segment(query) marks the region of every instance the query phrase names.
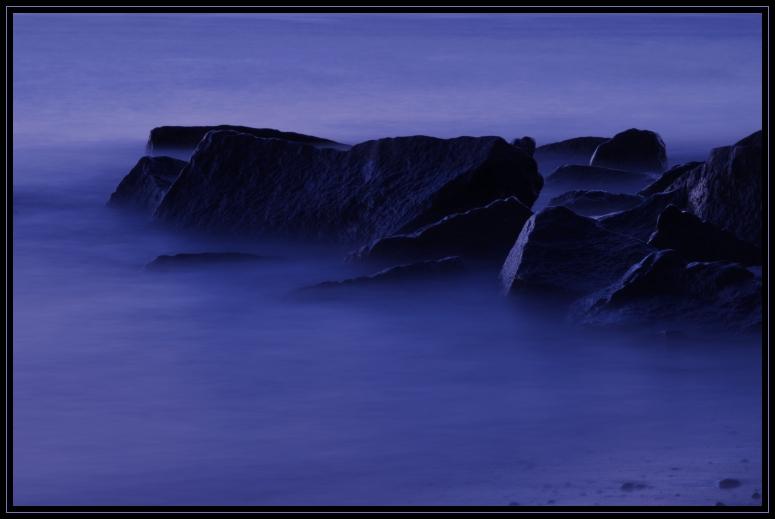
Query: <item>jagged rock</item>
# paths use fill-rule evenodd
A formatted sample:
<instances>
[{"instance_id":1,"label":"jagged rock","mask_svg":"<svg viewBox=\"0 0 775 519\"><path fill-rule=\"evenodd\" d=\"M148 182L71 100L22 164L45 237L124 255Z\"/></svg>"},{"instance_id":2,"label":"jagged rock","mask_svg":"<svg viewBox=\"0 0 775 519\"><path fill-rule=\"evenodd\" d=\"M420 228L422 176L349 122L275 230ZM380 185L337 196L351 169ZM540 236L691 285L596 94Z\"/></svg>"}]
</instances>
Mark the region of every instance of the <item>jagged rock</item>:
<instances>
[{"instance_id":1,"label":"jagged rock","mask_svg":"<svg viewBox=\"0 0 775 519\"><path fill-rule=\"evenodd\" d=\"M692 214L673 205L669 205L660 215L657 221L656 230L649 239L649 245L659 249L673 249L679 252L686 259L692 261L729 261L747 264L754 264L761 263L761 251L752 245L736 238L733 234L723 230L712 224L704 221Z\"/></svg>"},{"instance_id":2,"label":"jagged rock","mask_svg":"<svg viewBox=\"0 0 775 519\"><path fill-rule=\"evenodd\" d=\"M603 191L574 190L553 198L548 202L548 206L561 206L566 207L578 214L586 216L597 216L620 211L632 208L643 202L643 197L636 195L617 193L612 193Z\"/></svg>"},{"instance_id":3,"label":"jagged rock","mask_svg":"<svg viewBox=\"0 0 775 519\"><path fill-rule=\"evenodd\" d=\"M667 157L665 145L661 138L657 133L647 130L640 130L632 128L617 134L609 140L599 145L595 151L590 161L590 165L628 171L645 173L654 172L661 173L667 168Z\"/></svg>"},{"instance_id":4,"label":"jagged rock","mask_svg":"<svg viewBox=\"0 0 775 519\"><path fill-rule=\"evenodd\" d=\"M417 283L438 281L461 275L466 271L463 261L458 257L447 257L439 259L430 260L391 267L372 275L347 279L340 281L329 281L303 288L306 290L314 290L352 288L392 285L399 285L405 283Z\"/></svg>"},{"instance_id":5,"label":"jagged rock","mask_svg":"<svg viewBox=\"0 0 775 519\"><path fill-rule=\"evenodd\" d=\"M355 253L351 259L362 261L391 262L404 261L415 261L450 256L459 256L469 259L502 262L525 223L533 212L513 196L493 202L484 207L472 209L468 211L451 215L409 234L396 235L381 239Z\"/></svg>"},{"instance_id":6,"label":"jagged rock","mask_svg":"<svg viewBox=\"0 0 775 519\"><path fill-rule=\"evenodd\" d=\"M543 183L533 159L498 137L439 139L421 136L383 139L361 143L346 151L325 149L278 139L264 139L229 131L214 131L207 134L156 211L157 218L173 225L211 231L292 235L351 243L360 243L399 233L410 232L450 214L482 206L496 199L514 196L529 207L535 201Z\"/></svg>"},{"instance_id":7,"label":"jagged rock","mask_svg":"<svg viewBox=\"0 0 775 519\"><path fill-rule=\"evenodd\" d=\"M532 216L524 226L501 271L501 281L506 292L515 292L525 289L538 289L551 292L579 295L599 290L615 281L634 263L653 250L646 244L631 237L607 230L594 219L578 215L565 207L550 207Z\"/></svg>"},{"instance_id":8,"label":"jagged rock","mask_svg":"<svg viewBox=\"0 0 775 519\"><path fill-rule=\"evenodd\" d=\"M535 152L536 148L536 144L535 140L531 137L527 136L523 136L522 138L513 140L511 145L518 147L528 155L533 156Z\"/></svg>"},{"instance_id":9,"label":"jagged rock","mask_svg":"<svg viewBox=\"0 0 775 519\"><path fill-rule=\"evenodd\" d=\"M554 171L557 167L568 164L579 164L588 165L594 152L600 144L608 140L606 137L578 137L537 147L535 151L534 156L539 166L539 170L544 173Z\"/></svg>"},{"instance_id":10,"label":"jagged rock","mask_svg":"<svg viewBox=\"0 0 775 519\"><path fill-rule=\"evenodd\" d=\"M186 269L217 265L223 265L246 264L260 262L275 259L270 257L244 253L219 252L219 253L207 252L209 253L183 253L172 255L161 255L145 266L148 270L162 271L180 269Z\"/></svg>"},{"instance_id":11,"label":"jagged rock","mask_svg":"<svg viewBox=\"0 0 775 519\"><path fill-rule=\"evenodd\" d=\"M667 324L688 327L696 325L724 329L756 331L761 325L761 278L737 263L719 262L697 262L689 263L674 250L661 250L650 254L627 271L619 281L593 295L578 302L571 312L572 318L580 323L596 325L630 325Z\"/></svg>"},{"instance_id":12,"label":"jagged rock","mask_svg":"<svg viewBox=\"0 0 775 519\"><path fill-rule=\"evenodd\" d=\"M636 192L652 181L651 177L646 174L599 167L576 165L566 165L560 167L546 179L546 188L554 191L565 190L613 190L625 192Z\"/></svg>"},{"instance_id":13,"label":"jagged rock","mask_svg":"<svg viewBox=\"0 0 775 519\"><path fill-rule=\"evenodd\" d=\"M661 192L648 197L640 204L630 209L600 217L598 221L607 229L623 234L627 234L644 242L648 241L655 229L658 217L667 206L672 205L686 207L686 194L684 190L677 189L672 191Z\"/></svg>"},{"instance_id":14,"label":"jagged rock","mask_svg":"<svg viewBox=\"0 0 775 519\"><path fill-rule=\"evenodd\" d=\"M110 198L108 204L116 207L131 208L152 214L187 162L168 157L145 157L141 158L128 174L122 180Z\"/></svg>"},{"instance_id":15,"label":"jagged rock","mask_svg":"<svg viewBox=\"0 0 775 519\"><path fill-rule=\"evenodd\" d=\"M247 134L262 138L274 138L326 147L337 147L346 146L330 140L308 135L271 129L229 125L219 125L215 126L163 126L152 129L150 133L146 148L148 154L157 154L161 152L173 150L174 151L191 152L209 131L218 130L229 130Z\"/></svg>"},{"instance_id":16,"label":"jagged rock","mask_svg":"<svg viewBox=\"0 0 775 519\"><path fill-rule=\"evenodd\" d=\"M689 162L674 167L663 173L658 179L638 193L640 195L645 197L668 190L675 182L689 172L702 165L702 162Z\"/></svg>"}]
</instances>

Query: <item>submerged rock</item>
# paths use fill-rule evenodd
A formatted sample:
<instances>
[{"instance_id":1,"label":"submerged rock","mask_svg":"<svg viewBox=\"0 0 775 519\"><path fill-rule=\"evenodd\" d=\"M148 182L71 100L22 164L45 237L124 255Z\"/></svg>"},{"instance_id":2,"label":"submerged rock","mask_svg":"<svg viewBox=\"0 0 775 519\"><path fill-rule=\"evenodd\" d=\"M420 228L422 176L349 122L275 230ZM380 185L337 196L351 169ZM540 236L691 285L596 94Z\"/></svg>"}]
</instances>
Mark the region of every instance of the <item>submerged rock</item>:
<instances>
[{"instance_id":1,"label":"submerged rock","mask_svg":"<svg viewBox=\"0 0 775 519\"><path fill-rule=\"evenodd\" d=\"M156 211L157 218L174 225L218 232L275 233L351 243L361 243L398 233L410 232L450 214L482 206L496 199L514 196L528 207L535 201L543 183L533 159L498 137L439 139L421 136L383 139L361 143L346 151L325 149L278 139L264 139L229 131L214 131L207 134Z\"/></svg>"},{"instance_id":2,"label":"submerged rock","mask_svg":"<svg viewBox=\"0 0 775 519\"><path fill-rule=\"evenodd\" d=\"M502 262L532 212L515 197L490 202L487 206L451 215L411 233L392 236L378 240L372 244L361 249L351 257L355 260L383 262L412 261L450 256L459 256L469 259Z\"/></svg>"},{"instance_id":3,"label":"submerged rock","mask_svg":"<svg viewBox=\"0 0 775 519\"><path fill-rule=\"evenodd\" d=\"M550 207L536 214L528 220L504 263L501 273L501 281L506 292L515 292L525 289L537 289L550 292L580 295L598 290L614 282L633 264L653 250L643 242L628 236L607 230L594 219L581 216L564 207Z\"/></svg>"},{"instance_id":4,"label":"submerged rock","mask_svg":"<svg viewBox=\"0 0 775 519\"><path fill-rule=\"evenodd\" d=\"M579 164L588 165L594 152L600 144L608 140L606 137L578 137L537 147L535 151L534 156L539 165L540 171L545 172L554 171L557 167L567 164Z\"/></svg>"},{"instance_id":5,"label":"submerged rock","mask_svg":"<svg viewBox=\"0 0 775 519\"><path fill-rule=\"evenodd\" d=\"M661 250L650 254L627 271L617 282L593 295L578 302L571 314L575 320L585 324L600 325L638 325L651 324L684 326L701 325L706 327L743 330L758 330L761 325L761 278L737 263L721 262L687 262L678 252L671 250Z\"/></svg>"},{"instance_id":6,"label":"submerged rock","mask_svg":"<svg viewBox=\"0 0 775 519\"><path fill-rule=\"evenodd\" d=\"M653 131L636 129L632 128L617 134L609 140L599 145L595 151L590 161L590 165L595 166L644 173L660 173L666 170L667 164L667 157L665 145L660 136Z\"/></svg>"},{"instance_id":7,"label":"submerged rock","mask_svg":"<svg viewBox=\"0 0 775 519\"><path fill-rule=\"evenodd\" d=\"M240 264L261 262L274 259L269 257L245 253L220 252L216 253L212 252L206 253L184 253L172 255L162 255L146 265L146 268L150 270L164 270L183 269L226 264Z\"/></svg>"},{"instance_id":8,"label":"submerged rock","mask_svg":"<svg viewBox=\"0 0 775 519\"><path fill-rule=\"evenodd\" d=\"M658 249L673 249L679 252L686 259L692 261L729 261L747 264L756 264L761 263L761 251L754 246L736 238L733 234L723 230L712 224L704 221L692 214L673 205L669 205L660 215L657 221L656 230L650 238L649 244Z\"/></svg>"},{"instance_id":9,"label":"submerged rock","mask_svg":"<svg viewBox=\"0 0 775 519\"><path fill-rule=\"evenodd\" d=\"M400 284L408 282L413 283L436 281L446 279L466 273L464 264L460 257L448 257L439 259L423 261L391 267L371 275L347 279L340 281L329 281L306 287L305 290L316 290L346 288L354 288Z\"/></svg>"},{"instance_id":10,"label":"submerged rock","mask_svg":"<svg viewBox=\"0 0 775 519\"><path fill-rule=\"evenodd\" d=\"M739 480L732 478L726 478L719 481L718 487L722 489L729 489L736 488L742 485Z\"/></svg>"},{"instance_id":11,"label":"submerged rock","mask_svg":"<svg viewBox=\"0 0 775 519\"><path fill-rule=\"evenodd\" d=\"M620 211L634 207L643 202L643 197L636 195L593 190L574 190L553 198L549 201L548 206L561 206L566 207L578 214L586 216L597 216Z\"/></svg>"},{"instance_id":12,"label":"submerged rock","mask_svg":"<svg viewBox=\"0 0 775 519\"><path fill-rule=\"evenodd\" d=\"M247 134L262 138L274 138L320 146L331 146L335 147L344 145L330 140L308 135L271 129L229 125L219 125L215 126L163 126L152 129L150 133L146 148L149 155L170 150L189 152L194 150L198 144L209 131L218 130L229 130Z\"/></svg>"},{"instance_id":13,"label":"submerged rock","mask_svg":"<svg viewBox=\"0 0 775 519\"><path fill-rule=\"evenodd\" d=\"M560 167L546 179L546 188L554 191L565 190L613 190L634 193L641 189L653 179L645 174L601 167L577 165L566 165Z\"/></svg>"},{"instance_id":14,"label":"submerged rock","mask_svg":"<svg viewBox=\"0 0 775 519\"><path fill-rule=\"evenodd\" d=\"M167 157L146 157L141 158L128 174L124 177L110 198L108 204L115 207L130 208L152 214L181 171L186 165L185 161Z\"/></svg>"}]
</instances>

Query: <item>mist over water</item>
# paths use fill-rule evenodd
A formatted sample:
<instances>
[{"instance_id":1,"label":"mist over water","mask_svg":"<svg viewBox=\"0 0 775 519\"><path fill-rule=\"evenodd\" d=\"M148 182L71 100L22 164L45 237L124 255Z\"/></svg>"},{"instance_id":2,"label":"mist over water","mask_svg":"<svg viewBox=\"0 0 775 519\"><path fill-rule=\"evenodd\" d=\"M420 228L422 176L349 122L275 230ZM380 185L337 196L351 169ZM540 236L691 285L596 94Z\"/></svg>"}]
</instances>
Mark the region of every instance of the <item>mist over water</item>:
<instances>
[{"instance_id":1,"label":"mist over water","mask_svg":"<svg viewBox=\"0 0 775 519\"><path fill-rule=\"evenodd\" d=\"M347 250L315 244L228 239L175 232L104 206L111 192L142 154L146 132L157 124L238 123L311 133L349 143L392 134L531 134L540 140L613 132L635 125L655 129L687 157L703 160L711 146L730 144L758 128L760 85L756 19L737 17L590 17L585 25L572 16L524 17L438 16L434 18L342 16L15 16L13 220L14 504L23 505L561 505L760 504L750 496L761 489L761 338L757 336L665 336L651 332L597 332L573 328L551 309L502 297L496 273L484 272L444 284L309 297L297 290L311 284L370 272L342 261ZM160 254L233 250L276 257L258 264L152 273L143 267ZM665 85L655 77L671 67L686 97L633 104L634 96ZM650 55L678 40L676 60L622 69L621 59ZM618 77L604 111L588 74L592 69ZM532 81L541 81L546 98L509 103L539 90ZM706 78L703 100L690 100L687 92ZM623 40L629 45L623 55L600 53ZM739 478L740 488L719 490L722 478ZM524 60L557 64L530 71ZM714 53L721 73L700 55ZM501 67L505 55L516 59L514 67Z\"/></svg>"}]
</instances>

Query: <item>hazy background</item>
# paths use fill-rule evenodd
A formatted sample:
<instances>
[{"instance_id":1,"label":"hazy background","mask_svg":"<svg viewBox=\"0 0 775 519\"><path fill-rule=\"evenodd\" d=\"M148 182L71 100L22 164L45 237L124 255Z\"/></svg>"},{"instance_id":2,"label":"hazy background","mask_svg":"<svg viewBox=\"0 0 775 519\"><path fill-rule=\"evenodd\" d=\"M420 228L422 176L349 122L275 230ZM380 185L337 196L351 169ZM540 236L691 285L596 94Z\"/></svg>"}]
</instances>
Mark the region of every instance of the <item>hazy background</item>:
<instances>
[{"instance_id":1,"label":"hazy background","mask_svg":"<svg viewBox=\"0 0 775 519\"><path fill-rule=\"evenodd\" d=\"M444 137L493 134L511 138L529 133L541 142L582 135L609 135L632 126L653 129L661 133L670 146L712 146L732 143L761 127L761 16L753 14L509 14L487 15L455 14L401 15L332 14L299 15L19 14L13 15L14 133L18 142L144 139L151 127L166 124L241 124L312 133L350 143L376 137L424 133Z\"/></svg>"}]
</instances>

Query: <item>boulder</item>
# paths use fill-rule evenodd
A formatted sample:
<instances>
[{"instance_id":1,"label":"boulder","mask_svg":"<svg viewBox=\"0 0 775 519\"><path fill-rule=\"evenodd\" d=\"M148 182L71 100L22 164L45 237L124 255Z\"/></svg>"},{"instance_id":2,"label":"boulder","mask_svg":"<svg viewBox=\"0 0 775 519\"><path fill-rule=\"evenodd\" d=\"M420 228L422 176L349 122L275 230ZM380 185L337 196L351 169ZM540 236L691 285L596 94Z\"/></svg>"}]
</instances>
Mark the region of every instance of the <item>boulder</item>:
<instances>
[{"instance_id":1,"label":"boulder","mask_svg":"<svg viewBox=\"0 0 775 519\"><path fill-rule=\"evenodd\" d=\"M590 161L590 165L595 166L644 173L660 173L666 170L667 164L667 157L665 145L660 136L654 131L634 129L635 128L616 134L613 138L599 145L595 151Z\"/></svg>"},{"instance_id":2,"label":"boulder","mask_svg":"<svg viewBox=\"0 0 775 519\"><path fill-rule=\"evenodd\" d=\"M250 264L275 259L270 257L244 253L222 252L207 252L205 253L183 253L172 255L161 255L145 266L148 270L162 271L180 269L186 269L220 265Z\"/></svg>"},{"instance_id":3,"label":"boulder","mask_svg":"<svg viewBox=\"0 0 775 519\"><path fill-rule=\"evenodd\" d=\"M175 151L189 153L195 149L198 144L207 133L214 130L226 130L249 134L256 137L281 139L296 142L325 147L347 147L344 145L330 140L308 135L271 129L229 125L219 125L215 126L167 126L157 127L151 130L146 147L148 155L153 155L167 151Z\"/></svg>"},{"instance_id":4,"label":"boulder","mask_svg":"<svg viewBox=\"0 0 775 519\"><path fill-rule=\"evenodd\" d=\"M546 178L546 188L553 191L582 190L608 190L635 193L653 180L651 176L645 174L601 167L578 165L566 165L560 167Z\"/></svg>"},{"instance_id":5,"label":"boulder","mask_svg":"<svg viewBox=\"0 0 775 519\"><path fill-rule=\"evenodd\" d=\"M736 263L722 262L688 262L674 250L662 250L650 254L627 271L617 282L595 294L578 302L571 312L572 319L585 324L600 325L654 325L684 328L699 325L712 328L756 331L760 329L762 320L761 293L761 278L751 271Z\"/></svg>"},{"instance_id":6,"label":"boulder","mask_svg":"<svg viewBox=\"0 0 775 519\"><path fill-rule=\"evenodd\" d=\"M533 156L536 149L536 142L532 137L526 136L521 137L523 138L515 139L511 142L513 146L517 147L530 156Z\"/></svg>"},{"instance_id":7,"label":"boulder","mask_svg":"<svg viewBox=\"0 0 775 519\"><path fill-rule=\"evenodd\" d=\"M600 144L608 140L608 138L602 137L578 137L537 147L535 151L534 156L539 166L539 170L544 173L553 172L558 166L569 164L589 164L591 158L594 152Z\"/></svg>"},{"instance_id":8,"label":"boulder","mask_svg":"<svg viewBox=\"0 0 775 519\"><path fill-rule=\"evenodd\" d=\"M469 259L502 262L528 218L532 215L531 210L514 197L510 197L492 202L486 206L447 216L440 220L411 233L390 236L379 240L359 250L351 259L360 261L383 262L415 261L450 256L459 256Z\"/></svg>"},{"instance_id":9,"label":"boulder","mask_svg":"<svg viewBox=\"0 0 775 519\"><path fill-rule=\"evenodd\" d=\"M628 236L607 230L594 219L579 215L564 207L550 207L532 216L525 225L504 264L501 273L502 284L507 293L535 289L561 294L580 295L596 291L614 282L633 264L653 250L641 241Z\"/></svg>"},{"instance_id":10,"label":"boulder","mask_svg":"<svg viewBox=\"0 0 775 519\"><path fill-rule=\"evenodd\" d=\"M670 189L673 184L679 179L696 168L703 164L700 162L689 162L687 163L675 166L662 174L659 178L638 193L640 195L646 197Z\"/></svg>"},{"instance_id":11,"label":"boulder","mask_svg":"<svg viewBox=\"0 0 775 519\"><path fill-rule=\"evenodd\" d=\"M152 214L187 162L168 157L145 157L141 158L129 173L125 176L109 199L108 204L116 207L129 208Z\"/></svg>"},{"instance_id":12,"label":"boulder","mask_svg":"<svg viewBox=\"0 0 775 519\"><path fill-rule=\"evenodd\" d=\"M529 208L537 197L544 182L533 159L498 137L440 139L421 136L383 139L361 143L346 151L320 148L286 140L257 138L247 134L228 131L214 131L207 134L156 211L157 218L172 225L222 233L294 235L312 239L361 244L393 234L411 232L451 214L482 206L496 199L514 196Z\"/></svg>"},{"instance_id":13,"label":"boulder","mask_svg":"<svg viewBox=\"0 0 775 519\"><path fill-rule=\"evenodd\" d=\"M684 190L676 189L655 194L648 197L635 207L612 214L601 216L598 220L602 226L612 231L629 235L639 240L646 242L655 230L657 221L661 212L670 205L681 207L686 207L686 194Z\"/></svg>"},{"instance_id":14,"label":"boulder","mask_svg":"<svg viewBox=\"0 0 775 519\"><path fill-rule=\"evenodd\" d=\"M446 257L441 259L429 260L396 266L383 270L372 275L347 279L340 281L329 281L306 287L302 290L321 290L351 288L359 288L379 286L394 286L409 283L413 284L439 281L462 275L466 272L464 264L460 257Z\"/></svg>"},{"instance_id":15,"label":"boulder","mask_svg":"<svg viewBox=\"0 0 775 519\"><path fill-rule=\"evenodd\" d=\"M605 191L574 190L553 198L548 202L548 206L563 206L573 211L578 214L586 216L597 216L629 209L638 205L644 201L643 197L636 195L617 193L612 193Z\"/></svg>"},{"instance_id":16,"label":"boulder","mask_svg":"<svg viewBox=\"0 0 775 519\"><path fill-rule=\"evenodd\" d=\"M658 249L673 249L679 252L686 259L692 261L724 261L739 262L745 264L761 264L761 251L754 246L735 237L732 233L725 231L710 223L703 221L696 216L673 205L669 205L660 215L657 220L656 230L650 237L649 244Z\"/></svg>"}]
</instances>

